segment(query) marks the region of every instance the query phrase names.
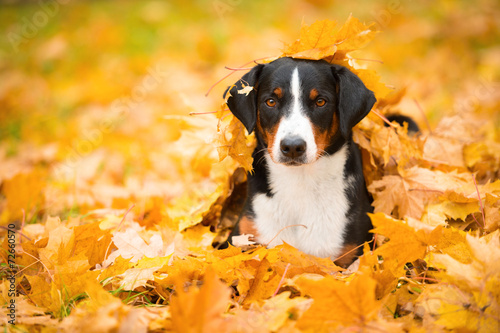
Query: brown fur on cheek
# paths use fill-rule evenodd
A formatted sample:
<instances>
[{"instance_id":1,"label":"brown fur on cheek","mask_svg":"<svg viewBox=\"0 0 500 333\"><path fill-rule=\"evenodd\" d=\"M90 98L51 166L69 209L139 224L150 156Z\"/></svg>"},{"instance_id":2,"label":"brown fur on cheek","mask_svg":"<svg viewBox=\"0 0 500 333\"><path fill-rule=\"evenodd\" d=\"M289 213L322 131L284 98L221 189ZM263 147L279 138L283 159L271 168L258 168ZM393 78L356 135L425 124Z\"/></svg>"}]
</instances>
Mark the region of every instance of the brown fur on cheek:
<instances>
[{"instance_id":1,"label":"brown fur on cheek","mask_svg":"<svg viewBox=\"0 0 500 333\"><path fill-rule=\"evenodd\" d=\"M267 149L272 159L274 160L273 155L273 151L274 143L277 131L279 127L280 122L279 122L269 129L268 130L264 130L261 125L259 113L258 114L256 127L260 134L261 134L265 144L267 145Z\"/></svg>"},{"instance_id":2,"label":"brown fur on cheek","mask_svg":"<svg viewBox=\"0 0 500 333\"><path fill-rule=\"evenodd\" d=\"M339 127L339 124L337 120L337 116L334 112L332 123L332 126L326 130L322 130L315 126L313 126L313 131L315 140L317 147L317 151L316 158L321 157L323 153L331 143L332 139L337 132Z\"/></svg>"}]
</instances>

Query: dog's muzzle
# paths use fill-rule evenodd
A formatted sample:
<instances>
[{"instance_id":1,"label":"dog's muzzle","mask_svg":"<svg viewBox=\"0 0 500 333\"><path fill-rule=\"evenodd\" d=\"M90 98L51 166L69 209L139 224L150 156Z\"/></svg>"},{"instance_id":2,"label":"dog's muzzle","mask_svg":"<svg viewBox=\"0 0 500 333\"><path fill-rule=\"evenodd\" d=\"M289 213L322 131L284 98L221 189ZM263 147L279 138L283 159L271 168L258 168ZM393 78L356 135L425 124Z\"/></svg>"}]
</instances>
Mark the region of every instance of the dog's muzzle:
<instances>
[{"instance_id":1,"label":"dog's muzzle","mask_svg":"<svg viewBox=\"0 0 500 333\"><path fill-rule=\"evenodd\" d=\"M289 136L282 139L280 143L280 150L279 163L290 165L299 165L307 163L306 152L307 148L307 144L305 140L300 137L296 136Z\"/></svg>"}]
</instances>

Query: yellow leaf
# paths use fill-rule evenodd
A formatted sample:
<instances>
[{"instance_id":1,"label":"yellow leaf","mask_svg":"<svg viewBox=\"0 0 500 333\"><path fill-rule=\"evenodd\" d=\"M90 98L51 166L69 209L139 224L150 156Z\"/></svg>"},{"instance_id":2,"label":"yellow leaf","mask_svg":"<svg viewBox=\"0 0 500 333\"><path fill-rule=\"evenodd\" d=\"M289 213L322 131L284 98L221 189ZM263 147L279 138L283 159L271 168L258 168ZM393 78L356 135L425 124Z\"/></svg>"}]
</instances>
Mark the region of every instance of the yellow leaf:
<instances>
[{"instance_id":1,"label":"yellow leaf","mask_svg":"<svg viewBox=\"0 0 500 333\"><path fill-rule=\"evenodd\" d=\"M426 211L427 217L423 217L422 220L427 222L427 218L432 218L434 222L433 225L441 224L445 224L446 220L450 218L453 219L460 219L464 221L466 220L467 216L475 212L479 212L479 202L460 203L449 201L443 201L436 204L432 204L427 206Z\"/></svg>"},{"instance_id":2,"label":"yellow leaf","mask_svg":"<svg viewBox=\"0 0 500 333\"><path fill-rule=\"evenodd\" d=\"M452 285L446 284L437 284L439 285L429 286L424 293L420 296L418 301L425 311L433 316L428 319L433 321L438 325L444 326L446 329L456 331L461 329L465 329L476 332L497 332L499 327L498 314L499 309L498 304L492 301L491 295L498 292L496 286L490 290L486 289L480 293L473 293L465 292ZM492 283L488 283L490 289L493 285ZM498 283L499 279L495 279L494 283ZM488 302L484 304L485 296Z\"/></svg>"},{"instance_id":3,"label":"yellow leaf","mask_svg":"<svg viewBox=\"0 0 500 333\"><path fill-rule=\"evenodd\" d=\"M436 246L439 251L443 253L448 254L453 258L462 263L468 264L472 262L473 255L466 241L466 233L462 231L451 228L441 228L442 234Z\"/></svg>"},{"instance_id":4,"label":"yellow leaf","mask_svg":"<svg viewBox=\"0 0 500 333\"><path fill-rule=\"evenodd\" d=\"M485 222L484 229L489 232L500 229L500 195L496 195L488 193L486 193L484 203Z\"/></svg>"}]
</instances>

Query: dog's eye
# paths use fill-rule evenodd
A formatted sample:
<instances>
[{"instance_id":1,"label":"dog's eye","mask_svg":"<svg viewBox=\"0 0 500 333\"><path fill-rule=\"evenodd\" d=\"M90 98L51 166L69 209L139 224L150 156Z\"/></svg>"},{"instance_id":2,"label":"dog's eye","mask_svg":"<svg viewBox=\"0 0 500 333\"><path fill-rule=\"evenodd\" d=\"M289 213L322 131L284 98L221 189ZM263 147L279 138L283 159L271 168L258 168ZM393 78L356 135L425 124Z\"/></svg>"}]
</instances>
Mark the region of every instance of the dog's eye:
<instances>
[{"instance_id":1,"label":"dog's eye","mask_svg":"<svg viewBox=\"0 0 500 333\"><path fill-rule=\"evenodd\" d=\"M276 105L276 101L274 99L270 98L271 99L267 99L266 102L265 102L268 107L275 107Z\"/></svg>"},{"instance_id":2,"label":"dog's eye","mask_svg":"<svg viewBox=\"0 0 500 333\"><path fill-rule=\"evenodd\" d=\"M322 107L326 104L326 100L322 98L320 98L316 100L316 106L321 107Z\"/></svg>"}]
</instances>

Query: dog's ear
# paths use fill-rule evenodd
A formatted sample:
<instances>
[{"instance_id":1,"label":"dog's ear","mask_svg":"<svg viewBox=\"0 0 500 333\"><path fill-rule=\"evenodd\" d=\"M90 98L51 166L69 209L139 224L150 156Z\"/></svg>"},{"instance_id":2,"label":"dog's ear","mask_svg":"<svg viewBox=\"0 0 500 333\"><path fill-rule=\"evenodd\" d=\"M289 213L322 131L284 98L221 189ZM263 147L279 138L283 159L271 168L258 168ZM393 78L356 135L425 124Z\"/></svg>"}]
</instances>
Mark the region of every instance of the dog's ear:
<instances>
[{"instance_id":1,"label":"dog's ear","mask_svg":"<svg viewBox=\"0 0 500 333\"><path fill-rule=\"evenodd\" d=\"M260 64L254 67L232 86L228 88L224 94L225 99L229 91L230 96L227 100L227 105L234 116L241 121L250 134L253 131L256 125L257 117L257 93L256 89L258 84L258 79L261 71L264 65ZM249 86L254 88L249 92L243 90L244 88Z\"/></svg>"},{"instance_id":2,"label":"dog's ear","mask_svg":"<svg viewBox=\"0 0 500 333\"><path fill-rule=\"evenodd\" d=\"M364 118L370 111L376 101L374 93L366 88L361 79L345 67L338 65L332 65L332 69L333 75L338 79L338 100L340 131L343 137L347 139L351 137L352 128Z\"/></svg>"}]
</instances>

